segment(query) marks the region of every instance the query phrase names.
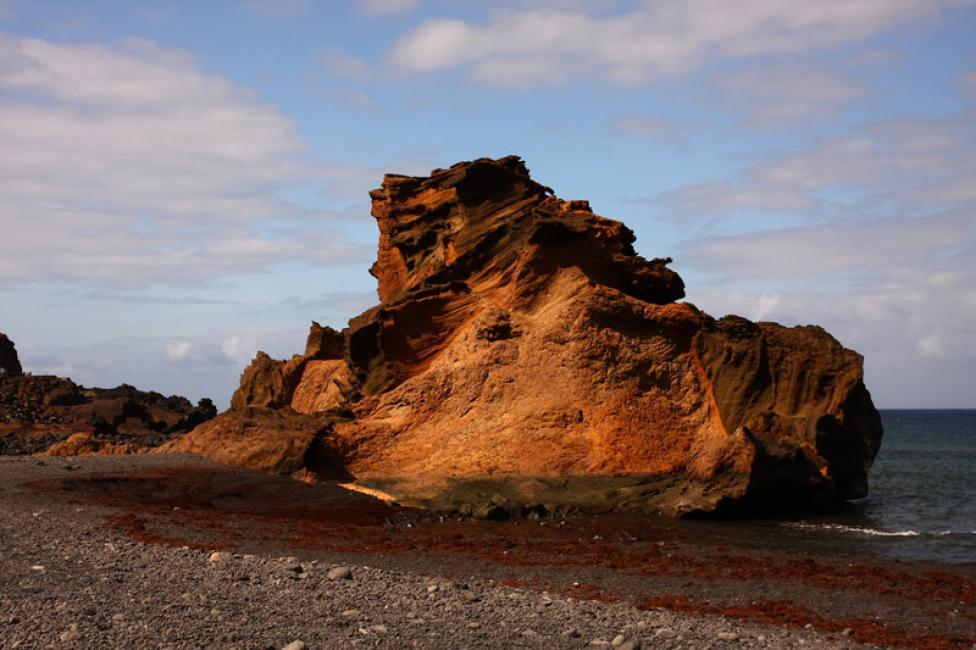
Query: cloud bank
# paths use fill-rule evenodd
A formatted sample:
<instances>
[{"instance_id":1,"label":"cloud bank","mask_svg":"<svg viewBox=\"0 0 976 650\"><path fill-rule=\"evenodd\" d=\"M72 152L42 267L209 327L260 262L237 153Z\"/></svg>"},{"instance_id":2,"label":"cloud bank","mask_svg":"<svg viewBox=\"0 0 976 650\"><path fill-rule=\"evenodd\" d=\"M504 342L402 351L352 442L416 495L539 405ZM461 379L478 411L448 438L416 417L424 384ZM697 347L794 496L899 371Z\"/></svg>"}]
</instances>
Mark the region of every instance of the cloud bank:
<instances>
[{"instance_id":1,"label":"cloud bank","mask_svg":"<svg viewBox=\"0 0 976 650\"><path fill-rule=\"evenodd\" d=\"M187 54L135 39L109 45L56 44L37 39L0 36L0 212L5 232L0 241L0 283L61 280L130 285L191 284L296 259L322 264L361 262L370 253L344 242L337 230L323 225L323 212L300 207L281 198L284 189L349 175L349 168L310 160L290 121L246 90L202 70Z\"/></svg>"},{"instance_id":2,"label":"cloud bank","mask_svg":"<svg viewBox=\"0 0 976 650\"><path fill-rule=\"evenodd\" d=\"M932 0L824 0L819 2L750 0L727 2L720 0L646 0L631 11L599 14L575 8L501 9L484 23L451 18L431 18L398 39L388 54L390 66L405 73L423 73L462 68L477 82L501 85L559 83L578 78L595 78L623 84L642 83L659 76L686 73L715 58L732 59L771 54L786 54L861 41L894 26L936 18L946 3Z\"/></svg>"}]
</instances>

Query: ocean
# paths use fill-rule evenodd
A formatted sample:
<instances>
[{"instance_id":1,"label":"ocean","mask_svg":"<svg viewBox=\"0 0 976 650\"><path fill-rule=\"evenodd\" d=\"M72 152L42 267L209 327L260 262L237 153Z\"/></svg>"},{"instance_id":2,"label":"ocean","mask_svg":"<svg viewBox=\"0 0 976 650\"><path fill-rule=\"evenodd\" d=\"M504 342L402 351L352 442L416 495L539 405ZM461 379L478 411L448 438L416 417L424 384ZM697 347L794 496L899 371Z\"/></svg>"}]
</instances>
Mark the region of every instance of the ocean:
<instances>
[{"instance_id":1,"label":"ocean","mask_svg":"<svg viewBox=\"0 0 976 650\"><path fill-rule=\"evenodd\" d=\"M885 436L869 477L869 495L864 499L849 503L840 513L796 519L742 521L725 531L729 539L798 551L883 556L902 559L976 564L976 410L881 410Z\"/></svg>"}]
</instances>

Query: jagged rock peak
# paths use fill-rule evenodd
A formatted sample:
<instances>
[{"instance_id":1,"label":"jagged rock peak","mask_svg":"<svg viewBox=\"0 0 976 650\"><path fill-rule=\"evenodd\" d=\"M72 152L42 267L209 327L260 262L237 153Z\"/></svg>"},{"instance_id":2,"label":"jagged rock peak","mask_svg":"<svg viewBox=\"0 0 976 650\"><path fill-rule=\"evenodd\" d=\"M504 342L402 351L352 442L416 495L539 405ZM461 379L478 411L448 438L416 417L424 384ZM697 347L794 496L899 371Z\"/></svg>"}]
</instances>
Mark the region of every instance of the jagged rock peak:
<instances>
[{"instance_id":1,"label":"jagged rock peak","mask_svg":"<svg viewBox=\"0 0 976 650\"><path fill-rule=\"evenodd\" d=\"M305 359L342 359L344 354L344 340L342 334L329 326L322 326L317 322L313 321L307 338L305 354Z\"/></svg>"},{"instance_id":2,"label":"jagged rock peak","mask_svg":"<svg viewBox=\"0 0 976 650\"><path fill-rule=\"evenodd\" d=\"M14 376L22 374L22 367L19 360L14 343L4 334L0 332L0 375Z\"/></svg>"},{"instance_id":3,"label":"jagged rock peak","mask_svg":"<svg viewBox=\"0 0 976 650\"><path fill-rule=\"evenodd\" d=\"M586 200L564 201L554 196L552 189L533 181L523 160L515 155L496 160L483 158L432 171L428 178L386 174L382 187L371 192L372 211L380 230L378 256L370 272L378 279L378 294L383 304L400 300L406 295L453 284L465 291L478 287L494 287L518 281L527 297L539 289L560 267L577 266L593 281L655 304L671 303L685 296L681 277L666 267L670 259L647 260L635 254L633 232L621 223L595 215Z\"/></svg>"}]
</instances>

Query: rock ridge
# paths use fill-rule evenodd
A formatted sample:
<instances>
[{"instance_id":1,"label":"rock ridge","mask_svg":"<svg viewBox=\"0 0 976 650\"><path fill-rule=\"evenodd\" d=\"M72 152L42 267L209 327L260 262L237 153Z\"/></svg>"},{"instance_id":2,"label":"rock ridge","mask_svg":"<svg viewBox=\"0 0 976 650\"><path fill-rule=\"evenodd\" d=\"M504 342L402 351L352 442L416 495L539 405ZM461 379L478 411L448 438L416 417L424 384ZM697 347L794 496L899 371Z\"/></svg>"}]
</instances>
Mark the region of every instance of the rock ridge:
<instances>
[{"instance_id":1,"label":"rock ridge","mask_svg":"<svg viewBox=\"0 0 976 650\"><path fill-rule=\"evenodd\" d=\"M83 387L67 378L23 373L12 341L0 333L0 455L43 452L54 446L53 454L64 455L126 453L160 445L186 433L218 413L211 400L205 398L195 405L182 396L165 396L157 392L139 390L127 383L111 389Z\"/></svg>"}]
</instances>

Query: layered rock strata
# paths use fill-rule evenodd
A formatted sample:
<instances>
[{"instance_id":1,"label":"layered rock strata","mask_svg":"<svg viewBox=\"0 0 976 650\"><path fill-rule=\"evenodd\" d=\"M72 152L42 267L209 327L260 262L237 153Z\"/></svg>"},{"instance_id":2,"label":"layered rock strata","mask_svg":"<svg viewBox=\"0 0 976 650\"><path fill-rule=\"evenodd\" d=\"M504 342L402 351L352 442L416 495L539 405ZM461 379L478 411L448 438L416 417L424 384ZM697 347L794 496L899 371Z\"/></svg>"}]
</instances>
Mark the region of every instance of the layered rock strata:
<instances>
[{"instance_id":1,"label":"layered rock strata","mask_svg":"<svg viewBox=\"0 0 976 650\"><path fill-rule=\"evenodd\" d=\"M634 252L634 235L624 224L594 214L586 201L563 201L532 179L519 157L461 163L422 178L390 175L371 193L380 246L371 272L377 279L380 304L352 319L341 333L313 324L305 354L277 362L261 352L244 373L231 410L170 446L232 463L309 476L346 476L412 504L485 512L537 509L637 510L678 515L864 497L866 477L881 440L880 418L863 383L862 358L816 326L789 328L730 316L716 320L682 299L685 286L666 258L645 259Z\"/></svg>"}]
</instances>

